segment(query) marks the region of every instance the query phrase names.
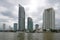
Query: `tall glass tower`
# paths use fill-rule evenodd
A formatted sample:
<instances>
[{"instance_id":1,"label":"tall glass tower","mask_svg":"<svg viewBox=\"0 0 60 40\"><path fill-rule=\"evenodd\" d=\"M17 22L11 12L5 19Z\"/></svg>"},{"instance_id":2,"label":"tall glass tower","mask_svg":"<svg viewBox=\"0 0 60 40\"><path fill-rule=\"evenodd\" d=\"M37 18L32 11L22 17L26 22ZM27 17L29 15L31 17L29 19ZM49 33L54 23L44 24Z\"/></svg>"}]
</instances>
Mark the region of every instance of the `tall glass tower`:
<instances>
[{"instance_id":1,"label":"tall glass tower","mask_svg":"<svg viewBox=\"0 0 60 40\"><path fill-rule=\"evenodd\" d=\"M19 3L19 16L18 20L19 18L18 23L19 29L17 30L21 31L24 31L25 29L25 12L24 7L22 7Z\"/></svg>"},{"instance_id":2,"label":"tall glass tower","mask_svg":"<svg viewBox=\"0 0 60 40\"><path fill-rule=\"evenodd\" d=\"M35 24L35 29L36 31L39 27L39 24Z\"/></svg>"},{"instance_id":3,"label":"tall glass tower","mask_svg":"<svg viewBox=\"0 0 60 40\"><path fill-rule=\"evenodd\" d=\"M29 32L32 32L33 30L33 23L32 18L28 17L27 27Z\"/></svg>"},{"instance_id":4,"label":"tall glass tower","mask_svg":"<svg viewBox=\"0 0 60 40\"><path fill-rule=\"evenodd\" d=\"M17 23L14 23L14 31L17 31Z\"/></svg>"},{"instance_id":5,"label":"tall glass tower","mask_svg":"<svg viewBox=\"0 0 60 40\"><path fill-rule=\"evenodd\" d=\"M44 13L43 14L43 29L47 29L45 30L49 29L48 30L56 28L55 27L55 10L52 8L48 8L50 9L45 9Z\"/></svg>"},{"instance_id":6,"label":"tall glass tower","mask_svg":"<svg viewBox=\"0 0 60 40\"><path fill-rule=\"evenodd\" d=\"M3 31L5 31L6 24L3 24Z\"/></svg>"}]
</instances>

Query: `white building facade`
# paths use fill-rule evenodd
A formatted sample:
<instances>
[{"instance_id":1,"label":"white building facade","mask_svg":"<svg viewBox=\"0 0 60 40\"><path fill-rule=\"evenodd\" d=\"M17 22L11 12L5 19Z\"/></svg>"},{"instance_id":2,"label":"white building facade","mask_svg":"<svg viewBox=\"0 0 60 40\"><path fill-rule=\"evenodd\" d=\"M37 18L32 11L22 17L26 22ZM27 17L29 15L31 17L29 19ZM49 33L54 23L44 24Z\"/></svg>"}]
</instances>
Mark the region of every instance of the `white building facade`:
<instances>
[{"instance_id":1,"label":"white building facade","mask_svg":"<svg viewBox=\"0 0 60 40\"><path fill-rule=\"evenodd\" d=\"M48 8L50 9L45 9L44 13L43 14L43 29L50 30L51 29L55 29L55 12L53 8Z\"/></svg>"}]
</instances>

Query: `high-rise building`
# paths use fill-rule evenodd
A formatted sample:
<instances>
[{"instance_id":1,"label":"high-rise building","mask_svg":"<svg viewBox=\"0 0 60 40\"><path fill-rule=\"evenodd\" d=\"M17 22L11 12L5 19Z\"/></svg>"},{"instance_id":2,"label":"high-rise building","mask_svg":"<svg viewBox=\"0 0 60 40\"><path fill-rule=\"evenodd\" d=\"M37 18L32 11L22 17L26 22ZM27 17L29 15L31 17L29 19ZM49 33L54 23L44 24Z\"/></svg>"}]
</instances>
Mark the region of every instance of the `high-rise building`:
<instances>
[{"instance_id":1,"label":"high-rise building","mask_svg":"<svg viewBox=\"0 0 60 40\"><path fill-rule=\"evenodd\" d=\"M25 31L25 12L24 7L22 7L19 3L19 18L17 19L19 19L18 23L19 29L17 30L21 31Z\"/></svg>"},{"instance_id":2,"label":"high-rise building","mask_svg":"<svg viewBox=\"0 0 60 40\"><path fill-rule=\"evenodd\" d=\"M12 28L9 24L9 30L12 30Z\"/></svg>"},{"instance_id":3,"label":"high-rise building","mask_svg":"<svg viewBox=\"0 0 60 40\"><path fill-rule=\"evenodd\" d=\"M56 28L55 27L55 10L52 8L48 8L47 10L46 8L43 14L43 24L42 28L48 30Z\"/></svg>"},{"instance_id":4,"label":"high-rise building","mask_svg":"<svg viewBox=\"0 0 60 40\"><path fill-rule=\"evenodd\" d=\"M6 26L7 25L3 24L3 29L5 32L5 28Z\"/></svg>"},{"instance_id":5,"label":"high-rise building","mask_svg":"<svg viewBox=\"0 0 60 40\"><path fill-rule=\"evenodd\" d=\"M39 26L37 23L35 26L35 30L36 30L40 27Z\"/></svg>"},{"instance_id":6,"label":"high-rise building","mask_svg":"<svg viewBox=\"0 0 60 40\"><path fill-rule=\"evenodd\" d=\"M17 23L14 23L14 31L17 31Z\"/></svg>"},{"instance_id":7,"label":"high-rise building","mask_svg":"<svg viewBox=\"0 0 60 40\"><path fill-rule=\"evenodd\" d=\"M33 22L32 18L28 17L27 26L29 32L32 32L33 30Z\"/></svg>"}]
</instances>

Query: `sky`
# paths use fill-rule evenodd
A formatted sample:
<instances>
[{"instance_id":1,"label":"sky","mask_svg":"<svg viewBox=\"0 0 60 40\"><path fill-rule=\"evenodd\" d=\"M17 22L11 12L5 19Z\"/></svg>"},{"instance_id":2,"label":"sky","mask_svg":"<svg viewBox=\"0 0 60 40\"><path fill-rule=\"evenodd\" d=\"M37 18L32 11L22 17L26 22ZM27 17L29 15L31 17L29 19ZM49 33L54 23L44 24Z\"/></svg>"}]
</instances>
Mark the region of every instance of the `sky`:
<instances>
[{"instance_id":1,"label":"sky","mask_svg":"<svg viewBox=\"0 0 60 40\"><path fill-rule=\"evenodd\" d=\"M43 21L43 14L44 10L51 7L54 8L55 12L55 23L56 25L55 26L59 28L60 28L60 17L59 19L60 15L60 0L0 0L0 30L2 28L2 24L5 23L6 24L6 28L10 27L9 26L10 24L12 28L13 27L13 23L18 23L18 13L19 9L18 11L19 5L18 4L22 5L23 6L25 10L25 14L26 18L25 21L25 25L26 27L24 28L27 28L27 17L31 17L33 19L34 25L37 24L39 24L39 27L42 27ZM35 27L36 26L32 27L35 28Z\"/></svg>"}]
</instances>

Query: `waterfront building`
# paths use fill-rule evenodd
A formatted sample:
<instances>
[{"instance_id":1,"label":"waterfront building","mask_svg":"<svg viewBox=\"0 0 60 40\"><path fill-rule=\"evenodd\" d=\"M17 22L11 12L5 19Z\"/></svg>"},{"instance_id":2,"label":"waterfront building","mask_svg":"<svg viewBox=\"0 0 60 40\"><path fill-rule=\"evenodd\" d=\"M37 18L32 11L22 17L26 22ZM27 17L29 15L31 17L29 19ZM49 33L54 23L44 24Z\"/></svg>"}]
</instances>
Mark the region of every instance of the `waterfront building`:
<instances>
[{"instance_id":1,"label":"waterfront building","mask_svg":"<svg viewBox=\"0 0 60 40\"><path fill-rule=\"evenodd\" d=\"M5 31L5 29L6 25L4 23L3 25L3 31Z\"/></svg>"},{"instance_id":2,"label":"waterfront building","mask_svg":"<svg viewBox=\"0 0 60 40\"><path fill-rule=\"evenodd\" d=\"M12 30L12 28L9 24L9 30Z\"/></svg>"},{"instance_id":3,"label":"waterfront building","mask_svg":"<svg viewBox=\"0 0 60 40\"><path fill-rule=\"evenodd\" d=\"M40 27L39 26L37 23L35 26L35 30L36 30Z\"/></svg>"},{"instance_id":4,"label":"waterfront building","mask_svg":"<svg viewBox=\"0 0 60 40\"><path fill-rule=\"evenodd\" d=\"M54 29L55 29L55 10L52 8L47 8L49 9L45 9L43 15L43 24L42 28L47 30Z\"/></svg>"},{"instance_id":5,"label":"waterfront building","mask_svg":"<svg viewBox=\"0 0 60 40\"><path fill-rule=\"evenodd\" d=\"M29 32L32 32L33 30L33 22L32 18L28 17L27 26Z\"/></svg>"},{"instance_id":6,"label":"waterfront building","mask_svg":"<svg viewBox=\"0 0 60 40\"><path fill-rule=\"evenodd\" d=\"M14 23L14 31L17 31L17 23Z\"/></svg>"},{"instance_id":7,"label":"waterfront building","mask_svg":"<svg viewBox=\"0 0 60 40\"><path fill-rule=\"evenodd\" d=\"M18 17L19 15L18 22L18 26L19 26L18 30L21 31L25 31L25 12L24 7L22 7L19 3L19 13Z\"/></svg>"}]
</instances>

